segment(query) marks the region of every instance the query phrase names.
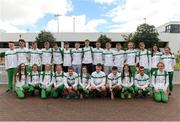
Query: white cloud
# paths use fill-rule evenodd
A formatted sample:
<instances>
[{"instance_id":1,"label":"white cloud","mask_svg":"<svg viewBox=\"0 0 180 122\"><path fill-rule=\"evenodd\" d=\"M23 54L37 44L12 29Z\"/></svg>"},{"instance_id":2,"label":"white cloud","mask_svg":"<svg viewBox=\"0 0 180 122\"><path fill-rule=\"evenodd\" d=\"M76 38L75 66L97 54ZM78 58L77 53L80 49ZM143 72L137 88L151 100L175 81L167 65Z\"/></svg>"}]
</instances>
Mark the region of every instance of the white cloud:
<instances>
[{"instance_id":1,"label":"white cloud","mask_svg":"<svg viewBox=\"0 0 180 122\"><path fill-rule=\"evenodd\" d=\"M109 12L108 12L107 16L111 17L114 24L115 25L110 26L110 31L131 31L135 31L137 26L145 22L144 18L146 17L146 19L148 24L152 24L156 26L158 26L165 23L169 21L178 20L180 19L180 0L126 0L125 4L121 5L117 5L117 7L116 7Z\"/></svg>"},{"instance_id":2,"label":"white cloud","mask_svg":"<svg viewBox=\"0 0 180 122\"><path fill-rule=\"evenodd\" d=\"M103 19L96 19L88 21L87 22L87 18L86 15L82 15L78 16L74 16L75 20L75 32L95 32L97 31L96 27L99 25L104 24L107 22ZM60 16L59 19L59 31L62 32L73 32L73 17L71 16ZM57 20L54 19L49 21L45 28L46 28L46 30L53 32L57 32Z\"/></svg>"},{"instance_id":3,"label":"white cloud","mask_svg":"<svg viewBox=\"0 0 180 122\"><path fill-rule=\"evenodd\" d=\"M19 25L34 25L37 21L43 17L48 13L52 14L61 13L59 14L64 15L68 12L74 9L70 0L25 0L27 1L21 0L0 0L0 23L3 23L8 24L9 28L11 26L13 26L13 28L17 28L14 26ZM6 30L8 28L1 28L6 26L0 26L0 29L4 29Z\"/></svg>"},{"instance_id":4,"label":"white cloud","mask_svg":"<svg viewBox=\"0 0 180 122\"><path fill-rule=\"evenodd\" d=\"M95 3L106 4L111 4L115 1L117 0L94 0Z\"/></svg>"}]
</instances>

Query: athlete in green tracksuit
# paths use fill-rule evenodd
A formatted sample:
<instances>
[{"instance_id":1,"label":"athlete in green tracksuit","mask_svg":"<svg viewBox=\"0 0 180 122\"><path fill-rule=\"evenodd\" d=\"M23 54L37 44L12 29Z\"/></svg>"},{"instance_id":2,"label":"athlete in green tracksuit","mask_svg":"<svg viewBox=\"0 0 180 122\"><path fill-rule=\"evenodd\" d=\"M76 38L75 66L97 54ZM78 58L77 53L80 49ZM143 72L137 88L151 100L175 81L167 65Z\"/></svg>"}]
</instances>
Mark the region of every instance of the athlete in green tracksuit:
<instances>
[{"instance_id":1,"label":"athlete in green tracksuit","mask_svg":"<svg viewBox=\"0 0 180 122\"><path fill-rule=\"evenodd\" d=\"M144 73L144 68L142 65L139 69L139 73L137 75L136 73L134 84L135 82L135 88L134 89L136 94L138 95L139 94L145 96L146 96L149 91L150 90L148 86L149 86L149 76L148 75Z\"/></svg>"},{"instance_id":2,"label":"athlete in green tracksuit","mask_svg":"<svg viewBox=\"0 0 180 122\"><path fill-rule=\"evenodd\" d=\"M20 64L17 72L15 78L15 92L17 95L17 97L23 99L21 98L25 98L25 96L28 91L29 87L27 81L27 74L25 64L21 63L23 64Z\"/></svg>"},{"instance_id":3,"label":"athlete in green tracksuit","mask_svg":"<svg viewBox=\"0 0 180 122\"><path fill-rule=\"evenodd\" d=\"M8 49L5 53L5 68L7 72L8 78L8 87L7 92L10 91L12 91L14 86L14 77L16 73L17 67L17 56L14 44L15 43L11 41L11 42L8 43L9 47L9 51Z\"/></svg>"},{"instance_id":4,"label":"athlete in green tracksuit","mask_svg":"<svg viewBox=\"0 0 180 122\"><path fill-rule=\"evenodd\" d=\"M133 82L134 82L133 79L133 74L131 74L130 66L127 64L125 64L123 68L123 70L121 78L122 79L121 82L122 87L121 92L121 98L124 99L126 97L130 99L131 97L132 99L132 95L134 95L135 91L134 93Z\"/></svg>"},{"instance_id":5,"label":"athlete in green tracksuit","mask_svg":"<svg viewBox=\"0 0 180 122\"><path fill-rule=\"evenodd\" d=\"M157 66L158 66L158 70L153 73L152 78L152 83L154 91L154 100L157 102L164 102L164 103L168 102L168 89L169 81L169 77L168 73L164 70L164 64L161 62L159 62Z\"/></svg>"},{"instance_id":6,"label":"athlete in green tracksuit","mask_svg":"<svg viewBox=\"0 0 180 122\"><path fill-rule=\"evenodd\" d=\"M62 96L62 94L64 90L64 82L63 81L65 77L65 74L62 70L62 66L59 64L57 64L55 68L56 70L56 72L54 74L55 81L54 81L52 90L51 95L53 98L58 98L61 94Z\"/></svg>"},{"instance_id":7,"label":"athlete in green tracksuit","mask_svg":"<svg viewBox=\"0 0 180 122\"><path fill-rule=\"evenodd\" d=\"M51 70L51 65L50 64L46 64L45 67L45 71L41 72L40 77L40 82L41 86L40 84L41 90L41 98L43 99L47 99L48 97L51 93L52 89L52 85L55 80L54 78L54 74Z\"/></svg>"},{"instance_id":8,"label":"athlete in green tracksuit","mask_svg":"<svg viewBox=\"0 0 180 122\"><path fill-rule=\"evenodd\" d=\"M32 96L35 92L35 90L39 90L40 92L40 72L38 70L38 65L37 64L33 64L32 66L32 70L29 74L28 72L28 80L29 88L28 92L32 94Z\"/></svg>"},{"instance_id":9,"label":"athlete in green tracksuit","mask_svg":"<svg viewBox=\"0 0 180 122\"><path fill-rule=\"evenodd\" d=\"M79 76L79 79L78 90L80 93L80 97L82 100L84 95L89 93L89 89L91 81L90 83L91 76L90 78L90 76L87 72L87 67L85 66L82 67L82 72Z\"/></svg>"}]
</instances>

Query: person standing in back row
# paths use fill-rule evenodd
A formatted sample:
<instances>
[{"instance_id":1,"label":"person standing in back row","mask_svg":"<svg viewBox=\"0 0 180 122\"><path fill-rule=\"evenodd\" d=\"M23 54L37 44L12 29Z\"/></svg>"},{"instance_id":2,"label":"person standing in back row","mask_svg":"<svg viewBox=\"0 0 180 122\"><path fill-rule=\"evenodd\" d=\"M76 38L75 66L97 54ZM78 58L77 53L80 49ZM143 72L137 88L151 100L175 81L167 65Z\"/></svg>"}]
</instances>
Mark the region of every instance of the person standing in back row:
<instances>
[{"instance_id":1,"label":"person standing in back row","mask_svg":"<svg viewBox=\"0 0 180 122\"><path fill-rule=\"evenodd\" d=\"M51 50L50 45L48 41L44 42L44 48L42 50L42 71L45 71L45 65L47 64L51 64L52 60L52 48Z\"/></svg>"},{"instance_id":2,"label":"person standing in back row","mask_svg":"<svg viewBox=\"0 0 180 122\"><path fill-rule=\"evenodd\" d=\"M85 41L85 46L86 47L82 48L83 55L82 53L82 66L86 66L88 70L88 73L91 74L92 73L92 69L93 55L92 51L93 53L92 48L93 47L88 46L90 45L90 42L87 38Z\"/></svg>"},{"instance_id":3,"label":"person standing in back row","mask_svg":"<svg viewBox=\"0 0 180 122\"><path fill-rule=\"evenodd\" d=\"M113 59L114 61L113 54L113 50L111 48L111 43L109 42L106 43L106 48L103 53L104 63L104 71L106 75L109 75L111 72L111 70L114 65Z\"/></svg>"},{"instance_id":4,"label":"person standing in back row","mask_svg":"<svg viewBox=\"0 0 180 122\"><path fill-rule=\"evenodd\" d=\"M16 73L17 67L17 56L15 48L14 42L11 41L8 43L9 47L9 51L8 49L5 53L5 68L7 72L8 76L8 88L6 92L12 91L13 89L14 77Z\"/></svg>"}]
</instances>

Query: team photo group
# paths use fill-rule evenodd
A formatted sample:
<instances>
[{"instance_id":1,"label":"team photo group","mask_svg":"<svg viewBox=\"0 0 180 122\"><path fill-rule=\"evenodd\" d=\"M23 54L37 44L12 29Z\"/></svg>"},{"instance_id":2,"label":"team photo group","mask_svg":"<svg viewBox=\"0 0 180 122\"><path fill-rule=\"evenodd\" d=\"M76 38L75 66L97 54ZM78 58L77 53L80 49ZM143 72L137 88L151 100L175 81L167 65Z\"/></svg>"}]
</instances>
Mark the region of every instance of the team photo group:
<instances>
[{"instance_id":1,"label":"team photo group","mask_svg":"<svg viewBox=\"0 0 180 122\"><path fill-rule=\"evenodd\" d=\"M19 39L19 48L15 48L15 42L11 41L9 43L9 50L6 51L5 56L5 66L8 76L8 87L7 92L15 92L18 98L25 98L39 95L41 99L46 99L50 97L55 98L61 97L67 99L82 99L94 97L108 97L112 100L116 98L127 99L150 96L157 102L162 102L167 103L170 95L172 94L173 86L173 79L174 67L176 63L175 56L171 53L171 49L167 46L160 52L158 45L154 44L150 49L146 49L145 45L143 41L139 43L139 47L135 50L133 42L128 42L126 51L120 43L116 43L116 48L111 48L111 43L107 42L104 49L101 47L101 42L96 42L95 47L91 47L89 39L84 41L84 45L81 49L79 41L75 43L74 48L70 48L68 42L64 42L64 47L59 47L55 41L51 45L48 41L44 42L44 48L38 50L37 42L35 41L31 43L31 48L25 48L25 40Z\"/></svg>"}]
</instances>

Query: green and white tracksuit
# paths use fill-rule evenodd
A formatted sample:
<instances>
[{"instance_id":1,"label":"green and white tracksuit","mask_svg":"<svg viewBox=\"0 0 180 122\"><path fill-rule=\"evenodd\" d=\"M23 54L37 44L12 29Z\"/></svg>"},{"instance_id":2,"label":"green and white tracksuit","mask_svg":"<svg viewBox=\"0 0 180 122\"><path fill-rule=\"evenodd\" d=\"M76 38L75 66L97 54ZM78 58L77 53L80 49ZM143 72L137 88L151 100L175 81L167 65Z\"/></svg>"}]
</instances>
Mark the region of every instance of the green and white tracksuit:
<instances>
[{"instance_id":1,"label":"green and white tracksuit","mask_svg":"<svg viewBox=\"0 0 180 122\"><path fill-rule=\"evenodd\" d=\"M21 80L20 78L19 80L20 75L19 77L20 74L18 72L16 75L15 87L15 91L17 95L17 97L21 99L26 97L25 96L25 95L29 88L27 81L27 79L24 72L21 72Z\"/></svg>"},{"instance_id":2,"label":"green and white tracksuit","mask_svg":"<svg viewBox=\"0 0 180 122\"><path fill-rule=\"evenodd\" d=\"M74 71L72 76L70 76L68 72L65 74L64 82L65 88L69 89L67 88L71 87L75 90L77 90L78 81L79 79L78 80L79 77L77 73L75 72Z\"/></svg>"},{"instance_id":3,"label":"green and white tracksuit","mask_svg":"<svg viewBox=\"0 0 180 122\"><path fill-rule=\"evenodd\" d=\"M12 49L10 49L6 51L5 54L5 68L7 72L8 76L8 90L13 90L14 84L14 77L16 73L18 62L17 61L17 57L16 50L14 49L10 50Z\"/></svg>"},{"instance_id":4,"label":"green and white tracksuit","mask_svg":"<svg viewBox=\"0 0 180 122\"><path fill-rule=\"evenodd\" d=\"M133 82L133 77L130 77L128 73L127 75L126 72L124 78L121 79L121 84L122 88L121 93L125 95L126 94L130 94L128 93L133 94L136 93L134 91L133 84L134 80Z\"/></svg>"},{"instance_id":5,"label":"green and white tracksuit","mask_svg":"<svg viewBox=\"0 0 180 122\"><path fill-rule=\"evenodd\" d=\"M41 49L40 51L37 47L36 49L30 49L29 51L30 55L29 53L30 57L30 66L32 67L33 64L37 64L40 69L41 65L41 56L42 54Z\"/></svg>"},{"instance_id":6,"label":"green and white tracksuit","mask_svg":"<svg viewBox=\"0 0 180 122\"><path fill-rule=\"evenodd\" d=\"M173 89L173 82L172 84L173 81L174 67L176 63L175 56L170 54L165 54L161 56L161 59L165 66L165 71L168 72L169 78L169 87L170 93Z\"/></svg>"},{"instance_id":7,"label":"green and white tracksuit","mask_svg":"<svg viewBox=\"0 0 180 122\"><path fill-rule=\"evenodd\" d=\"M162 54L162 52L157 52L159 51L155 52L152 54L151 61L151 74L152 76L153 72L157 70L158 68L157 69L157 64L160 62Z\"/></svg>"},{"instance_id":8,"label":"green and white tracksuit","mask_svg":"<svg viewBox=\"0 0 180 122\"><path fill-rule=\"evenodd\" d=\"M93 48L93 65L96 65L100 63L101 64L103 64L103 54L104 50L101 48Z\"/></svg>"},{"instance_id":9,"label":"green and white tracksuit","mask_svg":"<svg viewBox=\"0 0 180 122\"><path fill-rule=\"evenodd\" d=\"M150 51L146 49L142 50L139 50L138 54L137 55L137 60L136 58L137 62L138 64L139 62L139 65L144 67L144 71L146 75L147 74L150 75L151 65L151 51Z\"/></svg>"},{"instance_id":10,"label":"green and white tracksuit","mask_svg":"<svg viewBox=\"0 0 180 122\"><path fill-rule=\"evenodd\" d=\"M72 50L70 49L63 49L63 66L66 67L73 65L72 64Z\"/></svg>"},{"instance_id":11,"label":"green and white tracksuit","mask_svg":"<svg viewBox=\"0 0 180 122\"><path fill-rule=\"evenodd\" d=\"M90 73L91 74L93 70L92 64L93 62L93 48L89 46L87 47L83 47L82 50L83 54L82 55L82 65L87 67L88 73Z\"/></svg>"},{"instance_id":12,"label":"green and white tracksuit","mask_svg":"<svg viewBox=\"0 0 180 122\"><path fill-rule=\"evenodd\" d=\"M16 50L17 56L18 65L19 65L23 63L27 66L26 67L27 73L30 69L29 64L29 49L28 49L24 47L25 48L19 48Z\"/></svg>"},{"instance_id":13,"label":"green and white tracksuit","mask_svg":"<svg viewBox=\"0 0 180 122\"><path fill-rule=\"evenodd\" d=\"M28 73L28 80L27 80L29 85L29 89L28 92L32 94L34 94L36 89L39 90L40 90L40 73L37 71L33 72L35 71L30 71L32 72Z\"/></svg>"},{"instance_id":14,"label":"green and white tracksuit","mask_svg":"<svg viewBox=\"0 0 180 122\"><path fill-rule=\"evenodd\" d=\"M106 82L106 75L103 71L97 72L96 71L92 73L91 76L91 85L93 88L94 86L96 90L100 91L102 86L105 86Z\"/></svg>"},{"instance_id":15,"label":"green and white tracksuit","mask_svg":"<svg viewBox=\"0 0 180 122\"><path fill-rule=\"evenodd\" d=\"M53 84L55 80L54 77L54 73L50 71L43 71L45 72L41 72L40 77L40 82L41 86L40 84L41 90L41 97L42 99L46 99L49 94L50 96L50 94L52 90L52 84Z\"/></svg>"},{"instance_id":16,"label":"green and white tracksuit","mask_svg":"<svg viewBox=\"0 0 180 122\"><path fill-rule=\"evenodd\" d=\"M149 91L150 90L148 86L149 86L150 82L149 80L150 80L148 75L146 74L143 75L143 76L139 74L136 74L134 83L135 87L134 89L136 94L137 94L141 93L143 96L147 95L147 94Z\"/></svg>"},{"instance_id":17,"label":"green and white tracksuit","mask_svg":"<svg viewBox=\"0 0 180 122\"><path fill-rule=\"evenodd\" d=\"M78 91L81 93L88 93L89 91L90 86L91 82L91 77L88 73L86 74L81 74L80 73L79 78Z\"/></svg>"},{"instance_id":18,"label":"green and white tracksuit","mask_svg":"<svg viewBox=\"0 0 180 122\"><path fill-rule=\"evenodd\" d=\"M73 49L72 50L72 67L73 67L75 72L79 74L81 73L82 57L82 49L81 48L75 49L77 48Z\"/></svg>"},{"instance_id":19,"label":"green and white tracksuit","mask_svg":"<svg viewBox=\"0 0 180 122\"><path fill-rule=\"evenodd\" d=\"M62 48L56 48L58 49L53 48L52 51L53 52L52 55L53 59L52 60L53 64L56 64L54 65L58 64L62 64L63 62L63 54L61 53L63 53L61 49Z\"/></svg>"},{"instance_id":20,"label":"green and white tracksuit","mask_svg":"<svg viewBox=\"0 0 180 122\"><path fill-rule=\"evenodd\" d=\"M136 71L136 66L137 60L136 62L137 53L138 51L134 49L129 49L125 51L125 56L126 54L125 58L126 56L126 62L124 62L130 66L130 69L133 75L133 77L135 77Z\"/></svg>"},{"instance_id":21,"label":"green and white tracksuit","mask_svg":"<svg viewBox=\"0 0 180 122\"><path fill-rule=\"evenodd\" d=\"M92 64L93 60L93 53L92 55L93 51L92 47L88 46L90 47L84 47L82 48L83 52L83 56L81 57L83 57L82 62L84 64Z\"/></svg>"},{"instance_id":22,"label":"green and white tracksuit","mask_svg":"<svg viewBox=\"0 0 180 122\"><path fill-rule=\"evenodd\" d=\"M161 102L168 102L168 96L166 92L168 91L169 80L169 76L167 72L166 71L162 71L162 73L160 70L156 70L158 71L153 72L152 79L152 84L154 88L154 97L155 101L159 102L163 101Z\"/></svg>"},{"instance_id":23,"label":"green and white tracksuit","mask_svg":"<svg viewBox=\"0 0 180 122\"><path fill-rule=\"evenodd\" d=\"M111 73L109 74L107 79L109 87L109 90L112 91L113 91L113 86L117 85L120 86L121 86L121 73L117 72L116 74Z\"/></svg>"},{"instance_id":24,"label":"green and white tracksuit","mask_svg":"<svg viewBox=\"0 0 180 122\"><path fill-rule=\"evenodd\" d=\"M123 71L123 68L125 60L125 51L123 50L115 50L113 54L114 58L114 66L118 67L118 71L121 72Z\"/></svg>"},{"instance_id":25,"label":"green and white tracksuit","mask_svg":"<svg viewBox=\"0 0 180 122\"><path fill-rule=\"evenodd\" d=\"M51 64L52 60L52 50L50 47L49 49L43 48L42 51L42 65Z\"/></svg>"},{"instance_id":26,"label":"green and white tracksuit","mask_svg":"<svg viewBox=\"0 0 180 122\"><path fill-rule=\"evenodd\" d=\"M114 58L113 55L114 51L111 49L105 49L103 53L104 65L104 71L107 76L110 72L111 73L112 66L114 66L114 61L113 63Z\"/></svg>"},{"instance_id":27,"label":"green and white tracksuit","mask_svg":"<svg viewBox=\"0 0 180 122\"><path fill-rule=\"evenodd\" d=\"M59 95L63 93L64 89L64 82L65 74L62 70L60 73L56 72L55 73L54 78L55 76L55 82L54 80L53 86L54 86L52 90L51 96L55 98L59 97Z\"/></svg>"}]
</instances>

